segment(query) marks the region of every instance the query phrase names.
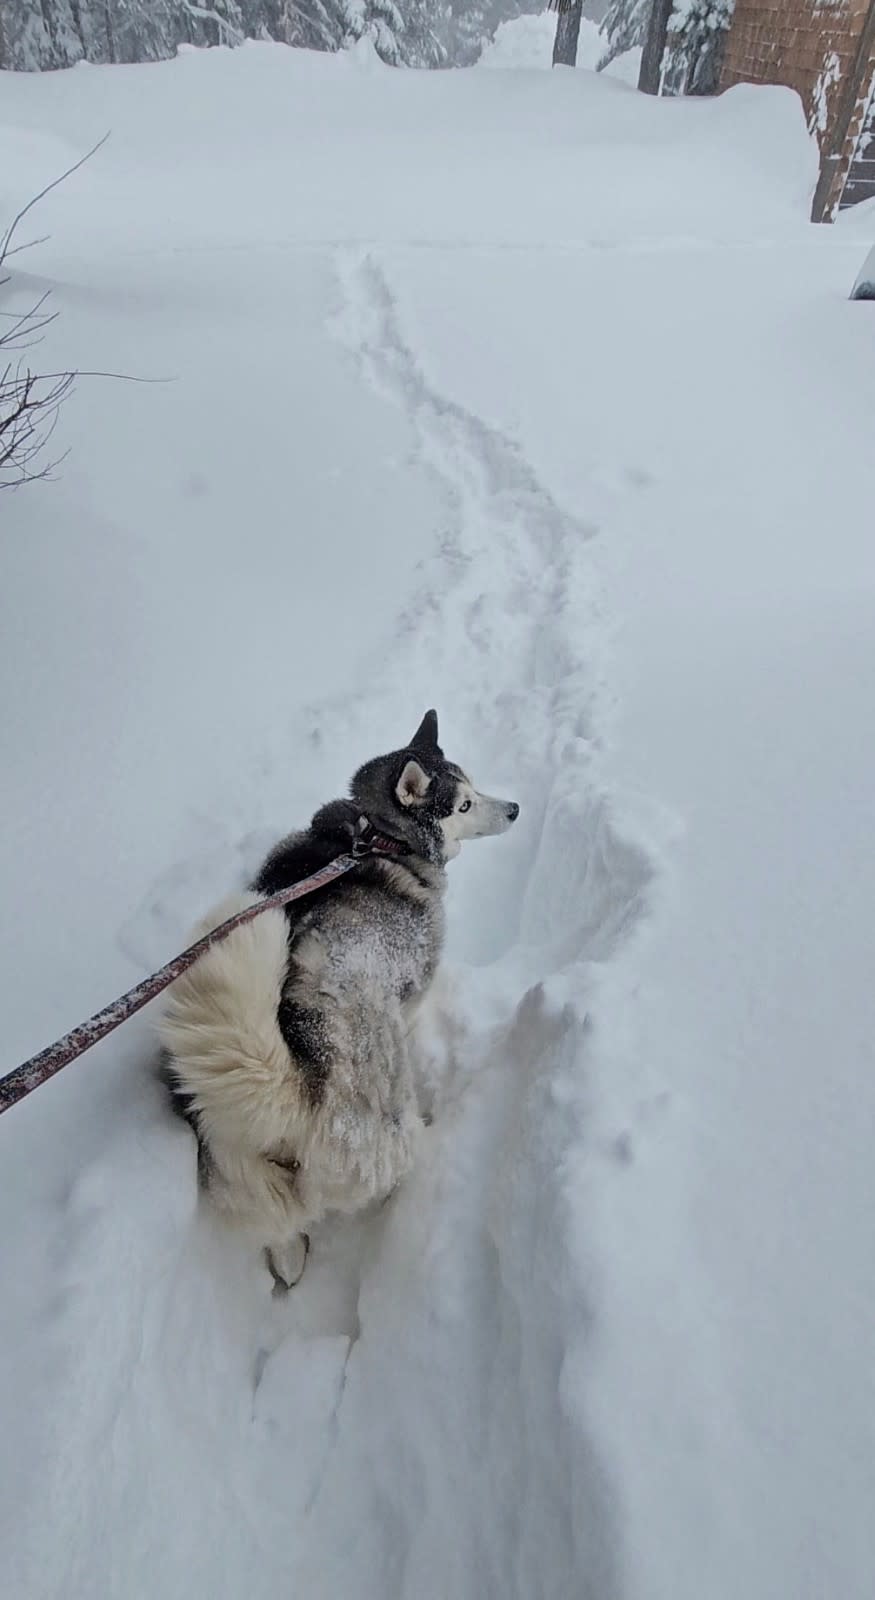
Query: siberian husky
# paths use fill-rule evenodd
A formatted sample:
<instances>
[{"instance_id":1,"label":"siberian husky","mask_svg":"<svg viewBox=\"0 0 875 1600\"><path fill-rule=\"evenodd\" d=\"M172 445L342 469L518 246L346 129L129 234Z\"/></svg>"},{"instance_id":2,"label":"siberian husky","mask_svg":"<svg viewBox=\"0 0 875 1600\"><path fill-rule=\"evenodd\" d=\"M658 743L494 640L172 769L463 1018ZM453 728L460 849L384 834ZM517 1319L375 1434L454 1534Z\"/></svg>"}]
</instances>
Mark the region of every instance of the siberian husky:
<instances>
[{"instance_id":1,"label":"siberian husky","mask_svg":"<svg viewBox=\"0 0 875 1600\"><path fill-rule=\"evenodd\" d=\"M466 841L503 832L517 819L519 805L478 793L461 768L446 760L439 745L437 713L429 711L407 746L365 763L352 780L349 799L332 801L317 813L307 830L290 834L270 852L248 893L227 899L194 930L198 937L247 904L307 877L349 849L364 819L384 842L387 854L367 857L349 874L284 909L272 908L207 952L173 985L160 1026L167 1080L179 1109L197 1132L201 1181L220 1210L259 1241L278 1288L290 1287L304 1269L311 1225L330 1212L352 1213L388 1196L410 1168L423 1122L417 1107L408 1036L415 1013L434 978L443 943L445 867Z\"/></svg>"}]
</instances>

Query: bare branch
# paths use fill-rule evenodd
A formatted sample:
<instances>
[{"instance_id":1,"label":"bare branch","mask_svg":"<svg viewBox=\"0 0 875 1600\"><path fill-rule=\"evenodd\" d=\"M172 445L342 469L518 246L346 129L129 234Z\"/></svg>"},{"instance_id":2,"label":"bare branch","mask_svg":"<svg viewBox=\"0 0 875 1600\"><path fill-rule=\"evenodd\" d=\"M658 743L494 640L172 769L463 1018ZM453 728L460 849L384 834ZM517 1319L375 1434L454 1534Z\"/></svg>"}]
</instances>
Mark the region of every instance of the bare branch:
<instances>
[{"instance_id":1,"label":"bare branch","mask_svg":"<svg viewBox=\"0 0 875 1600\"><path fill-rule=\"evenodd\" d=\"M45 453L57 425L60 409L80 376L143 384L162 383L173 380L102 371L70 371L34 373L20 356L41 342L45 329L56 321L58 313L45 309L51 293L48 289L24 311L0 311L8 326L0 326L0 360L15 352L18 361L6 360L0 378L0 489L50 477L64 455L48 461ZM0 269L14 256L46 240L35 239L13 247L12 240L23 219L41 199L83 166L107 140L108 133L84 156L24 205L0 239ZM10 273L0 276L0 290L11 281Z\"/></svg>"},{"instance_id":2,"label":"bare branch","mask_svg":"<svg viewBox=\"0 0 875 1600\"><path fill-rule=\"evenodd\" d=\"M32 373L28 368L7 366L0 387L2 406L0 413L0 487L12 487L49 475L58 463L58 459L35 468L36 458L42 455L54 432L61 405L73 387L74 374L64 374L51 381Z\"/></svg>"},{"instance_id":3,"label":"bare branch","mask_svg":"<svg viewBox=\"0 0 875 1600\"><path fill-rule=\"evenodd\" d=\"M36 374L19 360L17 364L7 360L0 378L0 489L48 477L63 457L46 462L44 454L56 427L61 405L74 387L74 372ZM45 291L27 310L1 313L7 325L0 333L0 355L29 350L41 342L45 329L55 321L58 314L45 310L51 291ZM34 239L14 247L12 241L22 221L38 202L82 167L106 141L108 133L80 159L28 201L15 216L0 238L0 270L14 256L46 240ZM9 272L0 275L0 290L11 282Z\"/></svg>"},{"instance_id":4,"label":"bare branch","mask_svg":"<svg viewBox=\"0 0 875 1600\"><path fill-rule=\"evenodd\" d=\"M149 385L161 385L178 381L175 376L163 376L151 377L139 375L96 370L76 369L71 375L74 379L85 378L99 378L108 379L119 382ZM59 378L68 374L50 373L42 376L49 378Z\"/></svg>"},{"instance_id":5,"label":"bare branch","mask_svg":"<svg viewBox=\"0 0 875 1600\"><path fill-rule=\"evenodd\" d=\"M110 136L109 130L101 139L83 156L57 178L48 184L25 204L13 219L0 241L0 267L7 258L12 239L18 227L26 215L47 195L77 171L106 143Z\"/></svg>"},{"instance_id":6,"label":"bare branch","mask_svg":"<svg viewBox=\"0 0 875 1600\"><path fill-rule=\"evenodd\" d=\"M4 256L4 260L10 259L14 256L48 241L52 237L48 234L26 242L11 249L6 249Z\"/></svg>"}]
</instances>

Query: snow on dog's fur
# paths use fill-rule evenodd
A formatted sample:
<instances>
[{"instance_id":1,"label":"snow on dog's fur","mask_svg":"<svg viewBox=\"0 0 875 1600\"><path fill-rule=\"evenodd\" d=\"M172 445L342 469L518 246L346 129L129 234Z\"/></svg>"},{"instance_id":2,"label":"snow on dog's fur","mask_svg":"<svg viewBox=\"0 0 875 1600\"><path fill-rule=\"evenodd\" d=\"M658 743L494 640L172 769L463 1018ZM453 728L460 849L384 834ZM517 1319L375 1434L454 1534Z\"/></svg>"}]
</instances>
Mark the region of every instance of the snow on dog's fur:
<instances>
[{"instance_id":1,"label":"snow on dog's fur","mask_svg":"<svg viewBox=\"0 0 875 1600\"><path fill-rule=\"evenodd\" d=\"M274 1276L289 1282L296 1241L328 1211L353 1212L387 1195L409 1169L423 1123L417 1107L408 1038L414 1014L434 978L442 946L445 866L467 839L503 832L519 814L517 805L480 794L440 750L436 714L429 711L408 746L367 763L353 778L350 798L325 805L305 832L290 835L267 857L250 894L231 897L198 926L200 936L243 906L309 875L348 849L362 815L399 847L393 858L367 858L354 873L283 910L271 909L211 949L173 985L161 1025L168 1081L199 1139L202 1179L219 1209L265 1244Z\"/></svg>"}]
</instances>

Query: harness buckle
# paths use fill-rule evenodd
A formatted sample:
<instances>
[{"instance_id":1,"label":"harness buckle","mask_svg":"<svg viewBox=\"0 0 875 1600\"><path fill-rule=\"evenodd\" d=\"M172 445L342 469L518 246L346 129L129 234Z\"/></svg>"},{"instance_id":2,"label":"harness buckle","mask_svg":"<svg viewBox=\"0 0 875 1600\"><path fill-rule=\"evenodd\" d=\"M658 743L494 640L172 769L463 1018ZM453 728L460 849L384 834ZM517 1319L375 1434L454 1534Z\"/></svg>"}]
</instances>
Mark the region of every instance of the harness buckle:
<instances>
[{"instance_id":1,"label":"harness buckle","mask_svg":"<svg viewBox=\"0 0 875 1600\"><path fill-rule=\"evenodd\" d=\"M350 852L356 861L372 856L382 857L405 854L407 849L403 842L380 833L365 815L361 815L358 820L355 837Z\"/></svg>"}]
</instances>

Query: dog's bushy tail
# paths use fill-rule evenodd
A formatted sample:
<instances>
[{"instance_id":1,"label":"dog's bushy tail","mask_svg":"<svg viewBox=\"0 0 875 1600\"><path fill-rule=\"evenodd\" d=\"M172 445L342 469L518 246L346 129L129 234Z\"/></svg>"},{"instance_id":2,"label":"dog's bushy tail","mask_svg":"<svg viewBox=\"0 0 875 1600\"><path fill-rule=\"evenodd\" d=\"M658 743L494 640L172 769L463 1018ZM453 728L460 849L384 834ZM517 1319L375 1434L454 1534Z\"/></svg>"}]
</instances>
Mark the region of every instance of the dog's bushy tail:
<instances>
[{"instance_id":1,"label":"dog's bushy tail","mask_svg":"<svg viewBox=\"0 0 875 1600\"><path fill-rule=\"evenodd\" d=\"M170 1057L175 1091L183 1100L209 1155L209 1184L217 1203L240 1221L285 1238L303 1223L293 1176L269 1154L294 1145L301 1114L301 1089L276 1018L288 965L288 926L283 910L273 908L234 932L207 952L171 986L159 1028L161 1042ZM235 895L219 906L193 931L192 942L261 897L251 893Z\"/></svg>"}]
</instances>

